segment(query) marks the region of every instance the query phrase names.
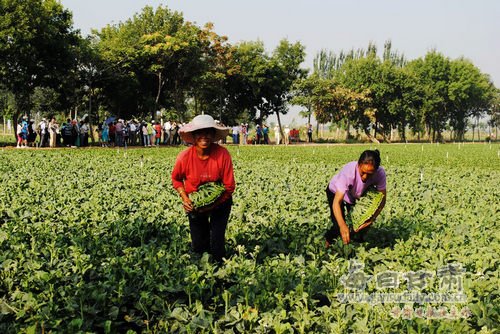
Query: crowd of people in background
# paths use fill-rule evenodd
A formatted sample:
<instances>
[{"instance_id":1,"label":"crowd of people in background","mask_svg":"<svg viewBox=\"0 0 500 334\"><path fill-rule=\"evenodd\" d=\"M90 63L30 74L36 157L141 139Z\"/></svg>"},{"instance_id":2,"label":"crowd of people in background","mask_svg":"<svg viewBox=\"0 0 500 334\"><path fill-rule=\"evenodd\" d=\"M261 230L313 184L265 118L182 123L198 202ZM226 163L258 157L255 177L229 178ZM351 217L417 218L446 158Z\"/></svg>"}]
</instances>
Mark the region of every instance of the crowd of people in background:
<instances>
[{"instance_id":1,"label":"crowd of people in background","mask_svg":"<svg viewBox=\"0 0 500 334\"><path fill-rule=\"evenodd\" d=\"M108 121L104 121L92 129L88 122L67 119L67 122L59 123L52 117L48 122L45 117L36 125L34 118L28 121L28 117L24 116L18 123L16 131L17 141L17 148L34 147L88 147L90 137L92 132L97 133L99 146L106 147L142 146L149 147L163 145L176 145L185 144L177 133L183 124L178 122L167 121L163 124L153 121L147 122L144 120L140 122L136 120L126 121L122 119ZM40 139L36 142L37 137Z\"/></svg>"},{"instance_id":2,"label":"crowd of people in background","mask_svg":"<svg viewBox=\"0 0 500 334\"><path fill-rule=\"evenodd\" d=\"M57 123L54 117L49 120L44 118L36 125L34 119L29 120L26 115L17 124L17 148L32 147L88 147L90 135L97 132L98 144L102 148L111 147L140 146L147 147L153 147L161 145L186 145L179 135L179 130L183 127L182 123L168 120L164 122L129 120L110 118L100 123L92 129L90 125L84 120L79 121L68 119L62 123ZM269 127L265 124L255 126L255 137L249 139L250 128L247 122L232 127L231 135L233 144L245 145L250 144L267 145L271 144ZM290 129L287 124L282 131L277 123L274 127L274 145L283 144L287 145L294 140L298 140L300 130ZM312 142L313 127L308 123L307 128L307 141ZM221 143L226 144L228 139L222 138ZM217 121L219 127L225 125ZM39 142L35 141L39 136Z\"/></svg>"}]
</instances>

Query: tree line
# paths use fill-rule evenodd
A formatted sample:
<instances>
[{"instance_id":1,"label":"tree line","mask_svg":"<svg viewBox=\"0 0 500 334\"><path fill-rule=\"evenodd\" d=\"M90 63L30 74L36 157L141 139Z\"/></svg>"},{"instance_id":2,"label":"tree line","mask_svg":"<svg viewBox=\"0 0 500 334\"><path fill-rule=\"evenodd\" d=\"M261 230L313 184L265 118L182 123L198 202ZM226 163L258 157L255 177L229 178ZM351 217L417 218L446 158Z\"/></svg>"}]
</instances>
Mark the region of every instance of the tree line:
<instances>
[{"instance_id":1,"label":"tree line","mask_svg":"<svg viewBox=\"0 0 500 334\"><path fill-rule=\"evenodd\" d=\"M230 45L228 37L216 34L211 23L200 27L184 18L183 14L162 6L155 9L148 6L128 20L99 29L84 37L73 27L72 14L55 0L3 0L1 4L0 37L0 112L16 121L21 115L55 116L87 119L94 124L108 116L128 119L167 119L186 122L194 115L208 113L226 124L247 123L261 124L273 113L281 126L280 116L287 113L291 104L303 107L302 115L315 118L319 124L336 123L348 131L352 127L367 134L373 141L380 137L390 142L392 131L398 131L404 140L407 131L441 141L444 129L451 130L455 139L462 139L472 117L476 125L483 116L489 115L490 126L496 128L500 125L499 92L488 75L483 73L466 58L451 60L435 50L430 51L423 57L408 62L404 55L392 51L390 41L386 42L381 58L377 54L377 46L370 43L367 49L343 51L337 54L323 50L316 55L312 71L300 67L305 58L305 46L298 42L292 43L285 39L269 54L261 41L245 41Z\"/></svg>"}]
</instances>

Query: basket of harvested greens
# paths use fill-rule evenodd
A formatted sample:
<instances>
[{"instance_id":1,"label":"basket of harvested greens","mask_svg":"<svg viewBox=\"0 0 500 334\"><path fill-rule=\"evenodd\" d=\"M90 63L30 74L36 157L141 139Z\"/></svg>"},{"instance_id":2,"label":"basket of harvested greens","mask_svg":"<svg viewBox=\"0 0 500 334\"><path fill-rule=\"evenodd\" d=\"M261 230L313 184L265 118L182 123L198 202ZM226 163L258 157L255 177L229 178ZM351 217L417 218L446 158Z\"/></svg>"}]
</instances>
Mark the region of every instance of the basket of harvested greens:
<instances>
[{"instance_id":1,"label":"basket of harvested greens","mask_svg":"<svg viewBox=\"0 0 500 334\"><path fill-rule=\"evenodd\" d=\"M384 196L382 192L377 191L375 187L371 187L366 190L365 194L361 197L351 209L347 211L346 216L346 223L351 226L356 233L362 225L370 219L374 215L383 199Z\"/></svg>"},{"instance_id":2,"label":"basket of harvested greens","mask_svg":"<svg viewBox=\"0 0 500 334\"><path fill-rule=\"evenodd\" d=\"M189 196L195 210L215 203L226 190L225 186L220 182L209 182L203 184L199 186L197 191L190 193ZM193 212L191 212L192 216L197 214Z\"/></svg>"}]
</instances>

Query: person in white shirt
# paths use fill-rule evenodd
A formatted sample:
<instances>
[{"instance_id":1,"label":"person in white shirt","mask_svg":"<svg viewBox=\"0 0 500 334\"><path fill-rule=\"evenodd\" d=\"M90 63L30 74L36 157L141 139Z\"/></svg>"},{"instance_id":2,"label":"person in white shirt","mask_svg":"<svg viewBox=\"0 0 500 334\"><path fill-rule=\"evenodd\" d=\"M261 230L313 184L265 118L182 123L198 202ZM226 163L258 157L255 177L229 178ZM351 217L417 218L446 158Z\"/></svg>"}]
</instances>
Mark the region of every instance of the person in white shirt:
<instances>
[{"instance_id":1,"label":"person in white shirt","mask_svg":"<svg viewBox=\"0 0 500 334\"><path fill-rule=\"evenodd\" d=\"M132 120L129 124L129 138L130 144L131 146L135 146L137 143L137 138L136 134L137 128L135 124L135 120Z\"/></svg>"},{"instance_id":2,"label":"person in white shirt","mask_svg":"<svg viewBox=\"0 0 500 334\"><path fill-rule=\"evenodd\" d=\"M238 127L237 125L232 128L233 142L233 144L238 144L238 139L239 129L239 125Z\"/></svg>"},{"instance_id":3,"label":"person in white shirt","mask_svg":"<svg viewBox=\"0 0 500 334\"><path fill-rule=\"evenodd\" d=\"M39 123L40 129L40 147L45 147L48 138L47 135L47 126L46 119L44 118L41 119L43 120Z\"/></svg>"},{"instance_id":4,"label":"person in white shirt","mask_svg":"<svg viewBox=\"0 0 500 334\"><path fill-rule=\"evenodd\" d=\"M287 145L289 144L290 130L288 126L285 126L284 132L284 136L285 144Z\"/></svg>"},{"instance_id":5,"label":"person in white shirt","mask_svg":"<svg viewBox=\"0 0 500 334\"><path fill-rule=\"evenodd\" d=\"M164 132L164 139L163 141L165 145L169 145L170 144L171 130L172 129L171 124L169 120L167 120L164 124L163 128Z\"/></svg>"},{"instance_id":6,"label":"person in white shirt","mask_svg":"<svg viewBox=\"0 0 500 334\"><path fill-rule=\"evenodd\" d=\"M280 127L277 125L275 125L274 129L275 141L276 145L279 145L280 141Z\"/></svg>"}]
</instances>

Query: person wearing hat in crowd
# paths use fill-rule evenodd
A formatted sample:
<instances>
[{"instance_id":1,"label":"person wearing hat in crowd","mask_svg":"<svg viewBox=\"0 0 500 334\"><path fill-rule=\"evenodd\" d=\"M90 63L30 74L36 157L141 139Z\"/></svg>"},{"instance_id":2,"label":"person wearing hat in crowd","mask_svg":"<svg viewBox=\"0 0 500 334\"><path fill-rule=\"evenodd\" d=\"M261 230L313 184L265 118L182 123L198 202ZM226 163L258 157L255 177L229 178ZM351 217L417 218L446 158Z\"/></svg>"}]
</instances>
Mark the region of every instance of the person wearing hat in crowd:
<instances>
[{"instance_id":1,"label":"person wearing hat in crowd","mask_svg":"<svg viewBox=\"0 0 500 334\"><path fill-rule=\"evenodd\" d=\"M144 147L151 146L150 136L151 128L150 124L149 124L144 121L143 122L142 130Z\"/></svg>"},{"instance_id":2,"label":"person wearing hat in crowd","mask_svg":"<svg viewBox=\"0 0 500 334\"><path fill-rule=\"evenodd\" d=\"M262 134L262 130L260 126L260 125L257 124L256 127L256 134L257 144L261 144L263 136Z\"/></svg>"},{"instance_id":3,"label":"person wearing hat in crowd","mask_svg":"<svg viewBox=\"0 0 500 334\"><path fill-rule=\"evenodd\" d=\"M182 198L184 210L188 213L196 213L188 215L192 242L194 251L201 254L207 252L212 254L214 260L220 263L226 254L225 245L225 233L232 205L232 197L235 187L232 159L227 149L215 143L229 134L230 129L216 125L213 118L208 115L199 115L179 130L179 135L185 142L193 144L178 155L171 175L174 187ZM205 183L221 181L226 190L213 204L195 210L188 195L197 190L199 186Z\"/></svg>"},{"instance_id":4,"label":"person wearing hat in crowd","mask_svg":"<svg viewBox=\"0 0 500 334\"><path fill-rule=\"evenodd\" d=\"M40 133L40 145L38 146L42 147L46 146L47 136L47 127L46 118L42 118L41 122L39 123Z\"/></svg>"},{"instance_id":5,"label":"person wearing hat in crowd","mask_svg":"<svg viewBox=\"0 0 500 334\"><path fill-rule=\"evenodd\" d=\"M275 142L276 145L279 145L280 143L280 128L278 124L276 124L274 128Z\"/></svg>"},{"instance_id":6,"label":"person wearing hat in crowd","mask_svg":"<svg viewBox=\"0 0 500 334\"><path fill-rule=\"evenodd\" d=\"M286 125L284 131L284 137L285 145L288 145L289 144L290 136L290 129L288 125Z\"/></svg>"}]
</instances>

